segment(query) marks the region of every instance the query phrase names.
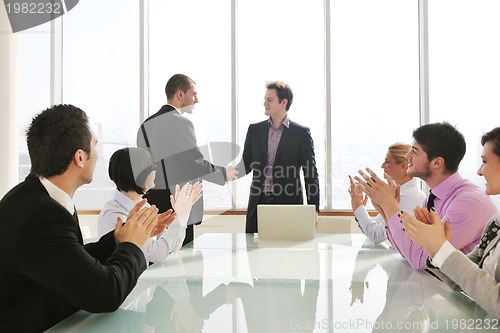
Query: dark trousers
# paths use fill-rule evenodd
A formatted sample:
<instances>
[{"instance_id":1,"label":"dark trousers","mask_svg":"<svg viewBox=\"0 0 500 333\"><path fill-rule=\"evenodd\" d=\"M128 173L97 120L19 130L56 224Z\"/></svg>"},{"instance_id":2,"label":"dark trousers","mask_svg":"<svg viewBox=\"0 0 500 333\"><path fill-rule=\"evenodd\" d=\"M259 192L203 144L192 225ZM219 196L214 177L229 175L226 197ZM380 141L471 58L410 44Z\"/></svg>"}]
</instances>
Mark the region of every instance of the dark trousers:
<instances>
[{"instance_id":1,"label":"dark trousers","mask_svg":"<svg viewBox=\"0 0 500 333\"><path fill-rule=\"evenodd\" d=\"M257 212L255 211L253 215L251 216L247 216L246 224L246 228L245 232L248 233L254 233L258 232ZM264 204L266 205L271 204L275 204L276 198L274 194L270 193L262 192L261 197L260 195L258 204Z\"/></svg>"},{"instance_id":2,"label":"dark trousers","mask_svg":"<svg viewBox=\"0 0 500 333\"><path fill-rule=\"evenodd\" d=\"M186 231L186 235L184 240L182 246L184 246L192 241L193 241L194 237L194 225L192 224L190 225L188 225Z\"/></svg>"}]
</instances>

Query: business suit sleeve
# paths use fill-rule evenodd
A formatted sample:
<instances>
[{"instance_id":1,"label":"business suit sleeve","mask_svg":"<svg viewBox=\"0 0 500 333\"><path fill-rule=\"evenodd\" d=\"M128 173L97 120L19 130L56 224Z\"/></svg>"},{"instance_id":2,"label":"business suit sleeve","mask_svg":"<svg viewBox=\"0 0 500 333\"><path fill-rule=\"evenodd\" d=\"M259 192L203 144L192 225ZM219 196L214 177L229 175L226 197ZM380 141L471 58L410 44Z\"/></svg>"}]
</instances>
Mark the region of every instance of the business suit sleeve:
<instances>
[{"instance_id":1,"label":"business suit sleeve","mask_svg":"<svg viewBox=\"0 0 500 333\"><path fill-rule=\"evenodd\" d=\"M300 145L299 150L301 159L301 163L304 175L305 188L307 199L308 204L314 204L316 207L316 211L320 212L319 211L320 192L319 185L318 175L315 158L314 145L312 137L309 128L305 128L305 131L302 140L300 141Z\"/></svg>"},{"instance_id":2,"label":"business suit sleeve","mask_svg":"<svg viewBox=\"0 0 500 333\"><path fill-rule=\"evenodd\" d=\"M252 128L251 124L248 128L245 140L243 152L241 161L237 164L235 168L239 173L238 177L240 178L246 175L252 171L252 169L251 164L253 160L253 156L252 151L253 150L252 143Z\"/></svg>"},{"instance_id":3,"label":"business suit sleeve","mask_svg":"<svg viewBox=\"0 0 500 333\"><path fill-rule=\"evenodd\" d=\"M100 264L104 264L111 255L116 248L116 241L114 235L114 229L103 236L96 242L90 243L84 245L85 250L93 257L99 260Z\"/></svg>"},{"instance_id":4,"label":"business suit sleeve","mask_svg":"<svg viewBox=\"0 0 500 333\"><path fill-rule=\"evenodd\" d=\"M207 161L201 152L197 144L194 127L191 121L179 115L170 118L173 123L168 126L174 132L175 150L173 155L167 157L165 160L169 184L180 184L189 180L194 180L200 178L219 185L224 185L226 182L226 169L222 166L217 166Z\"/></svg>"},{"instance_id":5,"label":"business suit sleeve","mask_svg":"<svg viewBox=\"0 0 500 333\"><path fill-rule=\"evenodd\" d=\"M470 296L485 310L496 318L500 318L500 283L491 275L486 271L482 269L461 252L456 250L447 258L441 267L441 272L445 274L458 285L462 288L464 292ZM500 256L496 255L497 261L496 268L500 263Z\"/></svg>"},{"instance_id":6,"label":"business suit sleeve","mask_svg":"<svg viewBox=\"0 0 500 333\"><path fill-rule=\"evenodd\" d=\"M91 312L106 312L116 310L135 285L139 276L147 267L144 255L138 247L130 243L121 243L112 251L112 234L106 235L100 242L90 245L85 248L80 244L71 215L62 206L50 210L50 214L46 211L42 214L34 213L29 220L23 227L24 237L18 240L16 248L19 268L22 274L78 308ZM103 265L100 261L106 261Z\"/></svg>"}]
</instances>

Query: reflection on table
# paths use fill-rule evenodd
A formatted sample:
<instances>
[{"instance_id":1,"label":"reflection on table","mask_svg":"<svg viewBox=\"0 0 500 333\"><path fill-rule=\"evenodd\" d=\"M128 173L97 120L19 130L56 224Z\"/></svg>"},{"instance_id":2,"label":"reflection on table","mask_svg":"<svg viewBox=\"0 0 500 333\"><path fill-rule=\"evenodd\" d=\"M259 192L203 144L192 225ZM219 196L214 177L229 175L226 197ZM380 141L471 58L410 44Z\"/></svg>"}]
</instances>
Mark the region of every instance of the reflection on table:
<instances>
[{"instance_id":1,"label":"reflection on table","mask_svg":"<svg viewBox=\"0 0 500 333\"><path fill-rule=\"evenodd\" d=\"M193 246L171 255L164 263L152 265L144 272L135 288L117 312L105 314L91 314L81 311L54 327L48 332L265 332L428 332L467 332L465 323L483 323L481 332L498 331L499 325L471 300L463 294L451 291L446 285L424 271L413 271L401 256L386 244L374 245L362 235L318 235L314 241L300 242L263 242L249 234L204 234L193 242ZM486 327L487 319L491 325L490 330Z\"/></svg>"}]
</instances>

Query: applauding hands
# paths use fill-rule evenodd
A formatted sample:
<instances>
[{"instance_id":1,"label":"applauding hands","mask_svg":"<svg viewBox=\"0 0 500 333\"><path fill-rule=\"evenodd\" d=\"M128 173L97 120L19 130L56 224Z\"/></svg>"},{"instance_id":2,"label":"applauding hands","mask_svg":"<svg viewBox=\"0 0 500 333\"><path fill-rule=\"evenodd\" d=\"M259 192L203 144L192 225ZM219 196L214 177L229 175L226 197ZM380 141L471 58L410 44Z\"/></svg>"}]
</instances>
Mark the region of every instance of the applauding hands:
<instances>
[{"instance_id":1,"label":"applauding hands","mask_svg":"<svg viewBox=\"0 0 500 333\"><path fill-rule=\"evenodd\" d=\"M176 185L175 199L172 194L170 197L171 204L178 216L186 221L188 220L192 206L201 198L203 190L203 185L199 182L194 183L196 184L186 183L181 189L179 185Z\"/></svg>"}]
</instances>

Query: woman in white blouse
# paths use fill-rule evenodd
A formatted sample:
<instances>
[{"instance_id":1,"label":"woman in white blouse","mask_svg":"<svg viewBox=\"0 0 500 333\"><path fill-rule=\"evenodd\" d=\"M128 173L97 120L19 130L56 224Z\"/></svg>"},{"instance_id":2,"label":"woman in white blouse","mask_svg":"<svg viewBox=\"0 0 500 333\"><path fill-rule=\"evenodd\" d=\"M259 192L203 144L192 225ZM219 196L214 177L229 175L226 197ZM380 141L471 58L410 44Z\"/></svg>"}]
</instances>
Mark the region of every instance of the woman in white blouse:
<instances>
[{"instance_id":1,"label":"woman in white blouse","mask_svg":"<svg viewBox=\"0 0 500 333\"><path fill-rule=\"evenodd\" d=\"M138 202L143 200L143 196L147 191L155 186L154 181L156 174L156 167L149 152L141 148L124 148L115 152L110 158L108 171L110 179L116 184L116 190L113 198L106 203L98 218L98 237L102 236L115 228L118 217L125 221L129 211ZM187 183L181 188L177 184L175 198L172 195L170 199L177 215L173 222L161 235L151 238L142 249L146 259L150 262L160 262L166 259L169 253L179 250L185 237L186 225L193 204L201 197L202 185L198 182L194 184ZM170 215L168 211L162 214Z\"/></svg>"},{"instance_id":2,"label":"woman in white blouse","mask_svg":"<svg viewBox=\"0 0 500 333\"><path fill-rule=\"evenodd\" d=\"M412 148L409 144L398 142L390 146L386 154L385 159L381 166L385 173L391 177L396 184L400 186L400 206L404 211L413 212L414 207L422 205L426 196L419 186L418 181L407 173L408 166L408 162L405 156ZM384 217L380 214L373 218L367 213L366 205L368 198L361 189L358 189L351 176L349 176L350 182L349 192L351 197L351 204L358 226L369 239L376 244L383 242L387 239L386 226Z\"/></svg>"}]
</instances>

